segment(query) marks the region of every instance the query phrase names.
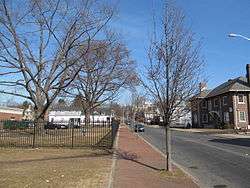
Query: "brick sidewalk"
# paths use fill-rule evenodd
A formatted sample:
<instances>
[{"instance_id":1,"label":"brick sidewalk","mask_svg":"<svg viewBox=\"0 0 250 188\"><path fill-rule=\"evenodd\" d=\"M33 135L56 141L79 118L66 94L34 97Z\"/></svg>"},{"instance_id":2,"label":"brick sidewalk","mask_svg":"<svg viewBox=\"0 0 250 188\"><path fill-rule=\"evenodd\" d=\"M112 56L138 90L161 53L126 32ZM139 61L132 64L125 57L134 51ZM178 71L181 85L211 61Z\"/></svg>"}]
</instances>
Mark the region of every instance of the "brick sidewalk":
<instances>
[{"instance_id":1,"label":"brick sidewalk","mask_svg":"<svg viewBox=\"0 0 250 188\"><path fill-rule=\"evenodd\" d=\"M182 174L178 177L170 177L165 175L164 172L160 171L165 165L164 158L149 145L140 138L132 133L129 129L125 127L121 127L119 133L117 153L117 159L116 164L113 184L113 188L164 188L197 188L198 186L188 177ZM176 167L173 168L176 170Z\"/></svg>"}]
</instances>

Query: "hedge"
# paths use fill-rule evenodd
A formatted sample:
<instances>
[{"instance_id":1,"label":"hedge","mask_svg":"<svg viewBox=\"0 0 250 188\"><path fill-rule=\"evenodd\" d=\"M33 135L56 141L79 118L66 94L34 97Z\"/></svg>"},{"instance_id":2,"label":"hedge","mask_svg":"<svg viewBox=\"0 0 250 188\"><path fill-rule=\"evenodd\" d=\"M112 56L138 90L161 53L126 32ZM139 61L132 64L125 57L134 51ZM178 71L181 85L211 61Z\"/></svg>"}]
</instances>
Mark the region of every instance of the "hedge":
<instances>
[{"instance_id":1,"label":"hedge","mask_svg":"<svg viewBox=\"0 0 250 188\"><path fill-rule=\"evenodd\" d=\"M6 120L8 121L4 121L3 124L3 128L6 129L14 130L19 129L25 129L29 127L30 122L28 121L18 121Z\"/></svg>"}]
</instances>

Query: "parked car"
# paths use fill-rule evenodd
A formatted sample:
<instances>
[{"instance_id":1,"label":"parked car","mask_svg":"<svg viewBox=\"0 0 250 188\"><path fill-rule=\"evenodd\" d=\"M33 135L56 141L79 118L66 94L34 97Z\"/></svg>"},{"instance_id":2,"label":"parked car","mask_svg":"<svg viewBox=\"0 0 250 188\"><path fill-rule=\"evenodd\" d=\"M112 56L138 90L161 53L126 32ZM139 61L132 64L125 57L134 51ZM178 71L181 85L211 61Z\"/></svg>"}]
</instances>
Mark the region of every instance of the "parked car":
<instances>
[{"instance_id":1,"label":"parked car","mask_svg":"<svg viewBox=\"0 0 250 188\"><path fill-rule=\"evenodd\" d=\"M67 129L68 127L68 125L64 124L54 123L52 122L48 122L48 123L44 125L44 129Z\"/></svg>"},{"instance_id":2,"label":"parked car","mask_svg":"<svg viewBox=\"0 0 250 188\"><path fill-rule=\"evenodd\" d=\"M142 124L136 124L134 128L134 131L137 132L145 132L144 125Z\"/></svg>"}]
</instances>

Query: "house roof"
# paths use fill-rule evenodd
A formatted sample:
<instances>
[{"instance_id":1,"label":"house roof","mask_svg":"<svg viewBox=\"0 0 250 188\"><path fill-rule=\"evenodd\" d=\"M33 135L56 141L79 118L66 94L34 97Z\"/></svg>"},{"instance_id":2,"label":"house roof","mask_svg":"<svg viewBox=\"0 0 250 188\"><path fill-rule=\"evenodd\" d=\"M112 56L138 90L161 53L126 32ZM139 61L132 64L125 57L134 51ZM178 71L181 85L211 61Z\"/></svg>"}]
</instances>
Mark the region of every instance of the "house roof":
<instances>
[{"instance_id":1,"label":"house roof","mask_svg":"<svg viewBox=\"0 0 250 188\"><path fill-rule=\"evenodd\" d=\"M205 90L201 92L191 98L191 100L199 98L204 98L208 95L211 90Z\"/></svg>"},{"instance_id":2,"label":"house roof","mask_svg":"<svg viewBox=\"0 0 250 188\"><path fill-rule=\"evenodd\" d=\"M60 105L55 105L51 107L51 111L80 111L83 109L80 107L75 106L71 105L71 106L66 105L68 106Z\"/></svg>"},{"instance_id":3,"label":"house roof","mask_svg":"<svg viewBox=\"0 0 250 188\"><path fill-rule=\"evenodd\" d=\"M245 77L239 77L234 79L228 80L229 81L223 83L212 90L206 95L206 98L212 97L229 92L234 91L250 91L250 86L247 81L247 78Z\"/></svg>"}]
</instances>

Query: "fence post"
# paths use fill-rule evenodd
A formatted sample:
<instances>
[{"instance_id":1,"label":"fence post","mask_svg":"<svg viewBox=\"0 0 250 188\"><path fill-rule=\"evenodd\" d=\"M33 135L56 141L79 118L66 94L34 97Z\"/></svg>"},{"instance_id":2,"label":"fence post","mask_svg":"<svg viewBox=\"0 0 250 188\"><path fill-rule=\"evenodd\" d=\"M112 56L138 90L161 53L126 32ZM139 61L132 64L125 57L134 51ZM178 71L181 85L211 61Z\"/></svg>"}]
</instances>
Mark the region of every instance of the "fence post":
<instances>
[{"instance_id":1,"label":"fence post","mask_svg":"<svg viewBox=\"0 0 250 188\"><path fill-rule=\"evenodd\" d=\"M72 123L71 126L72 132L72 136L71 134L72 137L71 146L73 149L74 145L74 123Z\"/></svg>"},{"instance_id":2,"label":"fence post","mask_svg":"<svg viewBox=\"0 0 250 188\"><path fill-rule=\"evenodd\" d=\"M112 136L110 137L112 137L111 146L110 146L112 149L114 141L115 137L115 133L116 135L115 130L115 125L114 121L111 121L111 127L112 131L110 132L112 132Z\"/></svg>"},{"instance_id":3,"label":"fence post","mask_svg":"<svg viewBox=\"0 0 250 188\"><path fill-rule=\"evenodd\" d=\"M36 127L36 123L34 121L33 132L33 139L32 146L34 149L35 145L35 141Z\"/></svg>"}]
</instances>

